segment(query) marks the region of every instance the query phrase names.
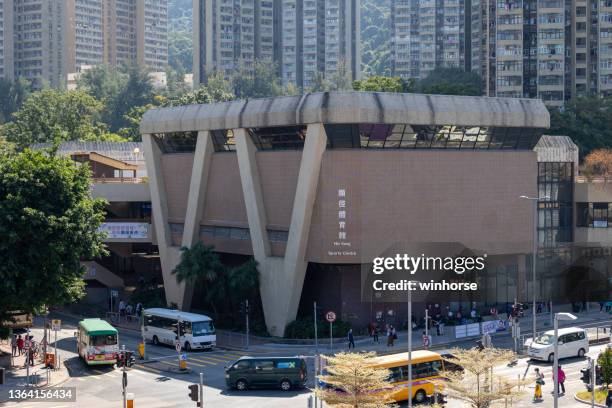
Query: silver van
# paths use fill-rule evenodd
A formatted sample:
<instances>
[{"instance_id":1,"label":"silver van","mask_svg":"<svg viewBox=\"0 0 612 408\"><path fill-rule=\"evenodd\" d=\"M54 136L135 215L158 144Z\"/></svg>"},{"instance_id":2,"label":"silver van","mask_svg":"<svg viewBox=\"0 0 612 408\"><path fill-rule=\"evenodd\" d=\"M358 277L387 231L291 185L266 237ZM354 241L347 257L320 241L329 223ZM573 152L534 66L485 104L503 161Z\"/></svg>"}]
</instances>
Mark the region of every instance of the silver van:
<instances>
[{"instance_id":1,"label":"silver van","mask_svg":"<svg viewBox=\"0 0 612 408\"><path fill-rule=\"evenodd\" d=\"M583 357L589 350L589 345L587 333L584 329L576 327L558 329L559 340L558 345L559 359L571 357ZM528 356L536 360L541 360L548 361L552 363L554 359L554 330L549 330L541 335L532 342L528 350Z\"/></svg>"}]
</instances>

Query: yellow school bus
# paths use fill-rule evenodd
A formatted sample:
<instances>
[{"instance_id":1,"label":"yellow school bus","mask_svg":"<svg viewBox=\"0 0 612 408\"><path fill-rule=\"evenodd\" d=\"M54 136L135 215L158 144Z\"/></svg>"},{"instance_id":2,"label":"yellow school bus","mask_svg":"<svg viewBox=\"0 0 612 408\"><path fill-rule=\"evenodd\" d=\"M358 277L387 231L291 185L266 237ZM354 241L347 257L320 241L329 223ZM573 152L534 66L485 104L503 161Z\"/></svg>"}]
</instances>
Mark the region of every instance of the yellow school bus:
<instances>
[{"instance_id":1,"label":"yellow school bus","mask_svg":"<svg viewBox=\"0 0 612 408\"><path fill-rule=\"evenodd\" d=\"M422 350L412 351L412 399L416 402L421 402L425 401L427 397L434 394L434 385L432 381L441 379L440 373L444 368L444 363L440 354L430 351ZM372 366L379 368L387 368L390 372L390 381L393 387L393 391L391 398L398 402L408 400L408 352L404 353L400 353L375 357Z\"/></svg>"}]
</instances>

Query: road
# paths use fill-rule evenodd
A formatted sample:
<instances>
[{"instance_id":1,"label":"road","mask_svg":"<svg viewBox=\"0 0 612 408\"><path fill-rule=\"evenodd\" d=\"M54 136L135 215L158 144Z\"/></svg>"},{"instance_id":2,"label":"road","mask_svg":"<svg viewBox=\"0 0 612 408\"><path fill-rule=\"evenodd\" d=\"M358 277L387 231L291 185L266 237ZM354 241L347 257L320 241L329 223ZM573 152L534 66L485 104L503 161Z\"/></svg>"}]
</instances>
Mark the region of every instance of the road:
<instances>
[{"instance_id":1,"label":"road","mask_svg":"<svg viewBox=\"0 0 612 408\"><path fill-rule=\"evenodd\" d=\"M306 407L311 392L307 389L285 392L273 390L256 390L244 392L226 391L224 381L224 366L230 364L242 355L252 355L256 354L217 349L213 351L199 351L188 353L188 373L177 373L178 359L174 348L147 344L147 359L156 360L152 363L138 363L128 371L128 392L134 394L136 407L195 407L195 403L188 398L188 385L199 382L199 373L204 372L204 391L205 407L219 408L248 406L257 408ZM61 386L77 388L77 403L51 403L35 402L9 403L5 406L50 408L87 407L122 407L121 370L110 367L87 367L76 354L76 343L74 337L76 322L63 320L63 329L58 336L58 350L61 358L70 369L70 378ZM552 395L551 364L543 362L535 362L521 358L514 367L502 366L495 368L495 374L513 378L533 377L533 369L538 366L547 378L544 388L544 402L535 405L552 406ZM571 358L561 362L566 373L566 394L560 398L559 407L577 407L581 406L573 398L573 393L585 389L580 377L580 370L586 366L586 359ZM120 344L125 345L127 349L136 350L141 335L136 331L119 329ZM513 401L512 407L532 406L533 385L528 387L520 401ZM587 355L595 357L604 346L593 346ZM42 338L42 328L34 328L32 332L37 340ZM465 406L456 401L449 401L448 408L456 408ZM312 384L312 359L307 359ZM275 352L277 356L290 354ZM256 355L271 355L263 352Z\"/></svg>"},{"instance_id":2,"label":"road","mask_svg":"<svg viewBox=\"0 0 612 408\"><path fill-rule=\"evenodd\" d=\"M158 362L144 364L139 362L128 371L128 393L134 394L135 407L161 408L176 407L195 407L195 403L189 399L188 385L199 382L199 373L204 372L204 391L205 407L245 407L278 408L290 406L299 407L306 407L311 392L307 389L284 392L279 390L255 390L243 392L227 391L224 382L224 366L230 364L242 356L254 354L217 349L213 351L196 351L189 353L187 357L189 372L185 374L171 371L178 367L178 357L174 348L147 344L147 359L154 359ZM122 407L122 370L111 367L87 367L77 355L75 337L76 323L64 320L62 322L62 330L58 334L58 353L69 368L71 378L60 386L77 388L77 401L73 403L56 402L52 403L36 402L7 403L6 406L45 408L92 407ZM119 329L119 342L128 349L135 350L140 339L139 333L131 330ZM42 328L34 327L31 332L39 341L43 336ZM50 345L54 347L53 340Z\"/></svg>"}]
</instances>

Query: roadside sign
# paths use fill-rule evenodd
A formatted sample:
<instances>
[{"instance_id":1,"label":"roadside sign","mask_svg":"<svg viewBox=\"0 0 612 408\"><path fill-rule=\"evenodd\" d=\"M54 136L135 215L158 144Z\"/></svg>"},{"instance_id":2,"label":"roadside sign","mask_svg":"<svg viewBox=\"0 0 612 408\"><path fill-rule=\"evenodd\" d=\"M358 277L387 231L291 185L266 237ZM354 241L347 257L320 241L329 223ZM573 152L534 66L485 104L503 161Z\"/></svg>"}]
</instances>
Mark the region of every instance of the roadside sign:
<instances>
[{"instance_id":1,"label":"roadside sign","mask_svg":"<svg viewBox=\"0 0 612 408\"><path fill-rule=\"evenodd\" d=\"M61 320L57 319L53 319L52 322L52 331L60 331L61 329Z\"/></svg>"},{"instance_id":2,"label":"roadside sign","mask_svg":"<svg viewBox=\"0 0 612 408\"><path fill-rule=\"evenodd\" d=\"M175 343L175 348L177 352L180 352L181 350L181 346L180 341L176 340Z\"/></svg>"},{"instance_id":3,"label":"roadside sign","mask_svg":"<svg viewBox=\"0 0 612 408\"><path fill-rule=\"evenodd\" d=\"M336 318L336 316L335 312L331 311L328 311L325 316L326 320L330 323L331 323L335 322Z\"/></svg>"},{"instance_id":4,"label":"roadside sign","mask_svg":"<svg viewBox=\"0 0 612 408\"><path fill-rule=\"evenodd\" d=\"M118 290L111 290L111 297L118 297Z\"/></svg>"},{"instance_id":5,"label":"roadside sign","mask_svg":"<svg viewBox=\"0 0 612 408\"><path fill-rule=\"evenodd\" d=\"M180 360L182 361L186 361L187 359L187 355L186 353L182 353L180 356Z\"/></svg>"}]
</instances>

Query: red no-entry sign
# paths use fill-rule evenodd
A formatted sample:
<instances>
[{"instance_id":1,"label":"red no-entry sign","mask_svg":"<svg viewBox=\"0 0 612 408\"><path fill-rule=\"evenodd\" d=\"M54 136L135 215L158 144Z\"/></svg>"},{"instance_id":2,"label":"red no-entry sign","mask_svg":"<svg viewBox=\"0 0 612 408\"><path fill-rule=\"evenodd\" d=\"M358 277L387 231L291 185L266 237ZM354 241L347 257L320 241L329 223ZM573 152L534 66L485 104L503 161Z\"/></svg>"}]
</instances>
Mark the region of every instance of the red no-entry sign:
<instances>
[{"instance_id":1,"label":"red no-entry sign","mask_svg":"<svg viewBox=\"0 0 612 408\"><path fill-rule=\"evenodd\" d=\"M332 323L336 320L336 316L335 312L331 311L328 311L325 316L327 321L330 323Z\"/></svg>"}]
</instances>

